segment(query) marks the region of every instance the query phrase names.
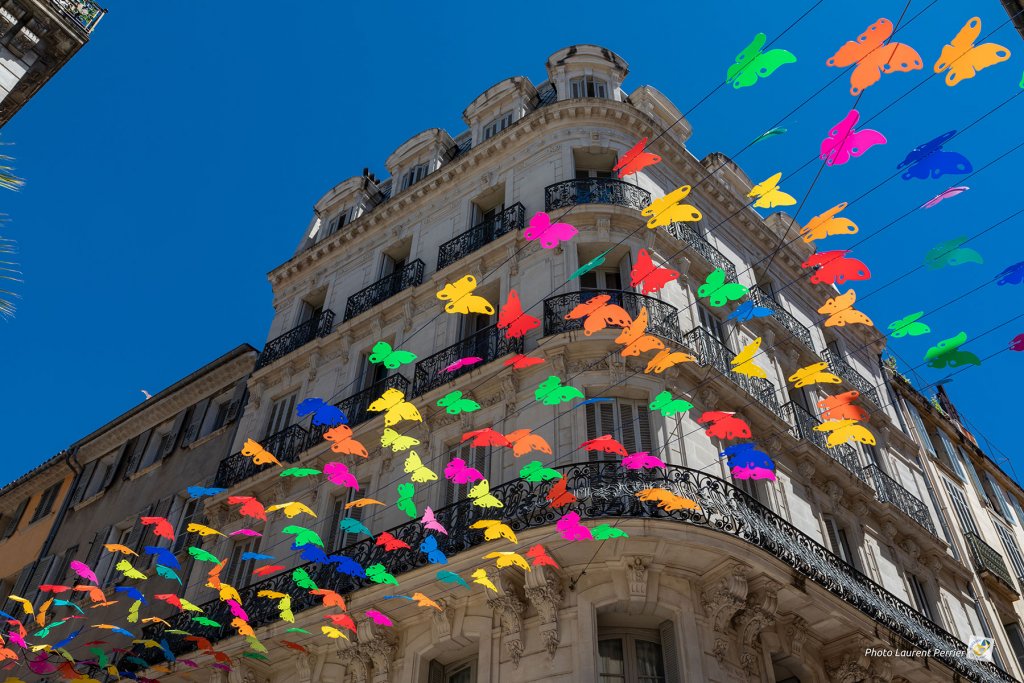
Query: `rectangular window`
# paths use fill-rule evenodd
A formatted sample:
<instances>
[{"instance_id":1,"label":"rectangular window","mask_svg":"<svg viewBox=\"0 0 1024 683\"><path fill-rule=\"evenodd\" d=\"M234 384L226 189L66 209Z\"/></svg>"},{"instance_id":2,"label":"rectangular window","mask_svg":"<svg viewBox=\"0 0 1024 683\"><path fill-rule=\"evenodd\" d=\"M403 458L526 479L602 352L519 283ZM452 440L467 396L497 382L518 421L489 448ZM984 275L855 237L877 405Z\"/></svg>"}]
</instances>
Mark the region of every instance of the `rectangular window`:
<instances>
[{"instance_id":1,"label":"rectangular window","mask_svg":"<svg viewBox=\"0 0 1024 683\"><path fill-rule=\"evenodd\" d=\"M37 506L30 523L39 520L52 512L54 502L63 482L58 482L44 491Z\"/></svg>"},{"instance_id":2,"label":"rectangular window","mask_svg":"<svg viewBox=\"0 0 1024 683\"><path fill-rule=\"evenodd\" d=\"M161 428L161 431L154 432L149 441L146 449L136 471L144 469L158 460L161 453L168 447L168 442L175 437L168 426Z\"/></svg>"},{"instance_id":3,"label":"rectangular window","mask_svg":"<svg viewBox=\"0 0 1024 683\"><path fill-rule=\"evenodd\" d=\"M934 446L921 417L915 406L906 401L905 405L915 426L918 436L919 441L924 448L933 458L937 456Z\"/></svg>"},{"instance_id":4,"label":"rectangular window","mask_svg":"<svg viewBox=\"0 0 1024 683\"><path fill-rule=\"evenodd\" d=\"M708 308L700 304L697 305L699 323L709 334L728 348L727 335L724 326L720 319L713 314Z\"/></svg>"},{"instance_id":5,"label":"rectangular window","mask_svg":"<svg viewBox=\"0 0 1024 683\"><path fill-rule=\"evenodd\" d=\"M857 564L855 557L850 547L846 531L832 518L826 517L824 520L828 541L833 553L845 562L856 568Z\"/></svg>"},{"instance_id":6,"label":"rectangular window","mask_svg":"<svg viewBox=\"0 0 1024 683\"><path fill-rule=\"evenodd\" d=\"M592 76L584 76L570 80L570 90L572 98L592 97L603 98L608 98L606 81L596 79Z\"/></svg>"},{"instance_id":7,"label":"rectangular window","mask_svg":"<svg viewBox=\"0 0 1024 683\"><path fill-rule=\"evenodd\" d=\"M978 534L977 528L972 516L965 496L962 490L955 484L947 479L943 478L943 482L952 502L955 513L961 525L962 531Z\"/></svg>"},{"instance_id":8,"label":"rectangular window","mask_svg":"<svg viewBox=\"0 0 1024 683\"><path fill-rule=\"evenodd\" d=\"M102 585L107 586L111 585L114 581L116 577L120 575L116 570L113 554L109 553L104 553L110 558L105 577L104 575ZM117 530L116 540L111 542L122 545L128 546L129 538L132 532L131 528Z\"/></svg>"},{"instance_id":9,"label":"rectangular window","mask_svg":"<svg viewBox=\"0 0 1024 683\"><path fill-rule=\"evenodd\" d=\"M270 415L265 432L265 438L283 430L291 424L294 415L294 411L297 397L297 391L284 397L278 399L272 404Z\"/></svg>"},{"instance_id":10,"label":"rectangular window","mask_svg":"<svg viewBox=\"0 0 1024 683\"><path fill-rule=\"evenodd\" d=\"M967 453L960 447L959 452L962 458L962 461L970 477L975 489L979 496L983 504L992 504L987 495L972 461Z\"/></svg>"},{"instance_id":11,"label":"rectangular window","mask_svg":"<svg viewBox=\"0 0 1024 683\"><path fill-rule=\"evenodd\" d=\"M1024 583L1024 557L1022 557L1020 548L1011 530L996 522L995 527L1004 548L1012 566L1018 581Z\"/></svg>"},{"instance_id":12,"label":"rectangular window","mask_svg":"<svg viewBox=\"0 0 1024 683\"><path fill-rule=\"evenodd\" d=\"M463 460L466 467L473 468L479 471L485 479L489 479L489 458L488 447L473 447L468 443L461 443L453 446L445 462L445 467L453 460L457 458ZM471 482L464 484L455 484L450 480L445 480L445 493L442 507L450 505L467 497L469 489L477 482Z\"/></svg>"},{"instance_id":13,"label":"rectangular window","mask_svg":"<svg viewBox=\"0 0 1024 683\"><path fill-rule=\"evenodd\" d=\"M913 598L916 606L920 612L930 620L935 621L925 589L921 581L915 575L907 573L907 576Z\"/></svg>"},{"instance_id":14,"label":"rectangular window","mask_svg":"<svg viewBox=\"0 0 1024 683\"><path fill-rule=\"evenodd\" d=\"M506 128L511 125L513 113L509 112L486 124L483 129L483 139L486 140L495 135Z\"/></svg>"},{"instance_id":15,"label":"rectangular window","mask_svg":"<svg viewBox=\"0 0 1024 683\"><path fill-rule=\"evenodd\" d=\"M966 482L967 478L961 462L956 450L946 434L942 429L936 430L945 453L945 461L954 471L961 480ZM928 438L926 433L925 438Z\"/></svg>"},{"instance_id":16,"label":"rectangular window","mask_svg":"<svg viewBox=\"0 0 1024 683\"><path fill-rule=\"evenodd\" d=\"M188 535L186 531L188 525L194 522L200 523L202 505L199 499L191 498L184 502L184 508L175 533L175 539L173 543L173 552L178 554L184 547L188 539Z\"/></svg>"},{"instance_id":17,"label":"rectangular window","mask_svg":"<svg viewBox=\"0 0 1024 683\"><path fill-rule=\"evenodd\" d=\"M994 498L996 502L996 509L1007 522L1011 524L1015 523L1014 515L1007 500L1006 496L1001 488L989 472L983 472L990 494L990 498Z\"/></svg>"},{"instance_id":18,"label":"rectangular window","mask_svg":"<svg viewBox=\"0 0 1024 683\"><path fill-rule=\"evenodd\" d=\"M1019 623L1013 622L1014 623L1005 624L1004 627L1007 633L1011 648L1020 667L1024 670L1024 634Z\"/></svg>"},{"instance_id":19,"label":"rectangular window","mask_svg":"<svg viewBox=\"0 0 1024 683\"><path fill-rule=\"evenodd\" d=\"M357 507L346 510L345 505L361 496L358 492L350 488L347 495L342 495L335 498L332 505L330 519L330 526L327 534L327 544L326 553L335 554L359 539L359 534L341 530L340 525L343 519L350 518L360 522L363 514L363 508ZM360 483L361 490L364 484Z\"/></svg>"},{"instance_id":20,"label":"rectangular window","mask_svg":"<svg viewBox=\"0 0 1024 683\"><path fill-rule=\"evenodd\" d=\"M413 167L403 175L401 189L404 190L423 179L428 173L428 169L429 165L426 162Z\"/></svg>"},{"instance_id":21,"label":"rectangular window","mask_svg":"<svg viewBox=\"0 0 1024 683\"><path fill-rule=\"evenodd\" d=\"M640 402L618 399L614 403L608 402L593 403L585 405L585 414L587 434L587 441L605 435L611 435L622 444L628 452L652 452L653 444L650 420L650 413L648 405ZM590 450L589 455L591 460L603 459L605 454Z\"/></svg>"},{"instance_id":22,"label":"rectangular window","mask_svg":"<svg viewBox=\"0 0 1024 683\"><path fill-rule=\"evenodd\" d=\"M253 577L252 573L255 568L256 559L241 560L242 555L248 552L257 553L259 538L249 538L242 541L236 542L232 547L228 562L225 569L227 576L224 581L230 585L239 588L249 585L252 581Z\"/></svg>"},{"instance_id":23,"label":"rectangular window","mask_svg":"<svg viewBox=\"0 0 1024 683\"><path fill-rule=\"evenodd\" d=\"M609 290L617 291L622 289L622 282L620 273L617 271L598 269L584 274L579 278L581 289L586 289Z\"/></svg>"},{"instance_id":24,"label":"rectangular window","mask_svg":"<svg viewBox=\"0 0 1024 683\"><path fill-rule=\"evenodd\" d=\"M598 644L598 658L599 683L665 683L667 679L665 660L661 643L656 640L657 636L653 633L649 635L630 634L617 637L600 637Z\"/></svg>"}]
</instances>

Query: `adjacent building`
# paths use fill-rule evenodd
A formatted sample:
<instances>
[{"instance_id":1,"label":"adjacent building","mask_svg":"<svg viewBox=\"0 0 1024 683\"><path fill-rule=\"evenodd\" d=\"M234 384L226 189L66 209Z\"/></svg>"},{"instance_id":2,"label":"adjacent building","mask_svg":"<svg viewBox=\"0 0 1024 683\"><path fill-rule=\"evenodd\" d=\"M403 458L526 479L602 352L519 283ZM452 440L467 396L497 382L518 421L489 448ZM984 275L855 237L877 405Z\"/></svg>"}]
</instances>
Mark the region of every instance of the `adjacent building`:
<instances>
[{"instance_id":1,"label":"adjacent building","mask_svg":"<svg viewBox=\"0 0 1024 683\"><path fill-rule=\"evenodd\" d=\"M1014 26L1019 33L1024 37L1024 2L1021 0L1002 0L1002 4L1013 22Z\"/></svg>"}]
</instances>

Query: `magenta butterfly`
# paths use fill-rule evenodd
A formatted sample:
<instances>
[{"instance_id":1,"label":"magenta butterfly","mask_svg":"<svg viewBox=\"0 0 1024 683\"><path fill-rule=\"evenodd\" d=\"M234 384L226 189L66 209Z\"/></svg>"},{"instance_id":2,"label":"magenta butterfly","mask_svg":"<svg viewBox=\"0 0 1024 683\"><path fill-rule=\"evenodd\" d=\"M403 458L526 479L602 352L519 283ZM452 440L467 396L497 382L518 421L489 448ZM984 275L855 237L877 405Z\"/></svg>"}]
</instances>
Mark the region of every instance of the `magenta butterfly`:
<instances>
[{"instance_id":1,"label":"magenta butterfly","mask_svg":"<svg viewBox=\"0 0 1024 683\"><path fill-rule=\"evenodd\" d=\"M858 157L867 151L870 147L887 142L886 137L874 129L864 129L854 132L854 127L860 116L858 110L852 109L840 122L833 126L828 135L821 143L820 158L825 161L827 165L839 165L847 163L854 156Z\"/></svg>"},{"instance_id":2,"label":"magenta butterfly","mask_svg":"<svg viewBox=\"0 0 1024 683\"><path fill-rule=\"evenodd\" d=\"M542 248L547 249L556 248L562 242L568 241L578 234L578 230L573 226L567 223L552 223L549 215L544 212L538 212L531 218L529 227L524 232L525 239L529 241L539 240Z\"/></svg>"}]
</instances>

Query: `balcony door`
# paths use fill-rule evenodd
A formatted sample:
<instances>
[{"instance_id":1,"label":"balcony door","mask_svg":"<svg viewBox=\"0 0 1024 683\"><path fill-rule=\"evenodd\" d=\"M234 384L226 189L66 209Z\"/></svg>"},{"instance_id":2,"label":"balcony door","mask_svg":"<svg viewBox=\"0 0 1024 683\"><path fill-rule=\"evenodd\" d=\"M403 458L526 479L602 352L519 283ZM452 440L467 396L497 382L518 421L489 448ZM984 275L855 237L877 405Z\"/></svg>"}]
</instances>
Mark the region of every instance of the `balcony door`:
<instances>
[{"instance_id":1,"label":"balcony door","mask_svg":"<svg viewBox=\"0 0 1024 683\"><path fill-rule=\"evenodd\" d=\"M265 432L265 438L285 429L291 423L294 412L297 395L297 393L292 393L288 395L278 399L272 404L270 415Z\"/></svg>"},{"instance_id":2,"label":"balcony door","mask_svg":"<svg viewBox=\"0 0 1024 683\"><path fill-rule=\"evenodd\" d=\"M598 269L585 273L579 277L581 290L622 290L622 278L621 274L618 270Z\"/></svg>"}]
</instances>

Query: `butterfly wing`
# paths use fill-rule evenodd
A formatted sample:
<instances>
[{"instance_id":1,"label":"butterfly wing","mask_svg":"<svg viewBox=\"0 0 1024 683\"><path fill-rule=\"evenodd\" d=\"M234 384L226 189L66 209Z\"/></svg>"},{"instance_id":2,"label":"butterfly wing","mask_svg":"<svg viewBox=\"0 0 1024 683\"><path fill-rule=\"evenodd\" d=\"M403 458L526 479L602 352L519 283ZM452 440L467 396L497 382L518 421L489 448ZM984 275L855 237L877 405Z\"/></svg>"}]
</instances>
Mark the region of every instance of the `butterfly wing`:
<instances>
[{"instance_id":1,"label":"butterfly wing","mask_svg":"<svg viewBox=\"0 0 1024 683\"><path fill-rule=\"evenodd\" d=\"M764 181L753 186L746 197L762 197L770 191L777 189L779 181L781 180L782 172L778 172Z\"/></svg>"},{"instance_id":2,"label":"butterfly wing","mask_svg":"<svg viewBox=\"0 0 1024 683\"><path fill-rule=\"evenodd\" d=\"M678 271L654 265L650 255L646 249L639 249L636 263L631 271L631 286L636 287L638 283L642 285L641 293L645 295L661 290L667 283L677 279L681 275Z\"/></svg>"},{"instance_id":3,"label":"butterfly wing","mask_svg":"<svg viewBox=\"0 0 1024 683\"><path fill-rule=\"evenodd\" d=\"M527 332L540 326L541 322L538 318L524 314L518 293L514 289L509 291L508 298L505 304L499 313L497 328L506 330L506 337L515 338L524 336Z\"/></svg>"},{"instance_id":4,"label":"butterfly wing","mask_svg":"<svg viewBox=\"0 0 1024 683\"><path fill-rule=\"evenodd\" d=\"M762 340L759 336L751 342L731 361L732 371L750 377L767 378L766 372L751 361L758 351Z\"/></svg>"},{"instance_id":5,"label":"butterfly wing","mask_svg":"<svg viewBox=\"0 0 1024 683\"><path fill-rule=\"evenodd\" d=\"M688 362L695 362L696 358L688 353L682 352L675 352L668 349L662 349L649 361L644 371L645 374L653 372L660 373L669 368L681 363Z\"/></svg>"},{"instance_id":6,"label":"butterfly wing","mask_svg":"<svg viewBox=\"0 0 1024 683\"><path fill-rule=\"evenodd\" d=\"M753 65L755 60L759 55L766 42L766 35L758 32L753 39L735 58L735 63L728 68L726 81L731 83L736 89L753 85L757 80L757 72Z\"/></svg>"}]
</instances>

